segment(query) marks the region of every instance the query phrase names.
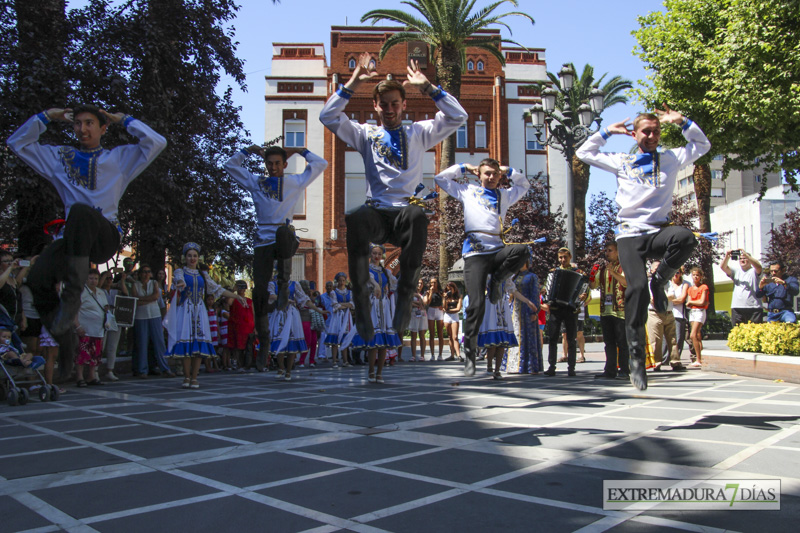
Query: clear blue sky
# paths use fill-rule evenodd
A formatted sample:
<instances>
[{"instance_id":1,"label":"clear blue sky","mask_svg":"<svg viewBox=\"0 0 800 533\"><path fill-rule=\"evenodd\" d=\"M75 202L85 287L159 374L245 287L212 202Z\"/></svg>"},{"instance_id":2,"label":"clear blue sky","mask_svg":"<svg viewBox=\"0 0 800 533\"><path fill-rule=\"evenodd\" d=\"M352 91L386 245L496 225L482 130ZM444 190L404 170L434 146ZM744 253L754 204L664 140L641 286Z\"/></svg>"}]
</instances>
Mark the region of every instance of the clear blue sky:
<instances>
[{"instance_id":1,"label":"clear blue sky","mask_svg":"<svg viewBox=\"0 0 800 533\"><path fill-rule=\"evenodd\" d=\"M594 2L587 0L561 0L554 2L519 0L518 9L507 3L497 11L524 11L535 19L533 26L520 16L507 19L513 32L510 37L525 46L546 49L547 69L556 73L564 62L573 62L580 71L586 62L594 66L596 76L608 72L609 76L620 75L637 82L646 76L642 63L632 52L636 42L630 32L638 28L637 16L664 9L661 0L612 0L605 2ZM238 56L244 60L247 77L247 92L235 90L235 102L242 107L243 120L254 141L259 143L264 141L264 76L270 74L271 46L272 42L323 42L329 58L331 25L359 25L361 16L372 9L381 8L411 10L398 0L333 2L328 0L284 0L275 6L269 0L240 0L242 7L234 24L238 45ZM603 189L613 197L615 183L612 175L593 169L587 201L592 195ZM642 110L638 103L617 105L604 112L604 123L608 124L633 116ZM609 144L609 150L628 151L633 144L631 139L615 137ZM478 0L476 7L488 6L489 0ZM508 32L503 30L504 36L509 37Z\"/></svg>"}]
</instances>

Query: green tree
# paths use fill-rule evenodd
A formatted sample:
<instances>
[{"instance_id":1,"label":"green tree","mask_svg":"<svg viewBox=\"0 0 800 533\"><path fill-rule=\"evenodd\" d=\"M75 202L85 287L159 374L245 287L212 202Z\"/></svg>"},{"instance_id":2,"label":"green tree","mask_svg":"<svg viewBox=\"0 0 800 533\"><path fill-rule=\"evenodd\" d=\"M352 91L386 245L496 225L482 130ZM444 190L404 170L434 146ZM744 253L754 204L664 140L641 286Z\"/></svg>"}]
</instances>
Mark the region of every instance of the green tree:
<instances>
[{"instance_id":1,"label":"green tree","mask_svg":"<svg viewBox=\"0 0 800 533\"><path fill-rule=\"evenodd\" d=\"M586 64L583 69L580 77L576 79L567 96L570 109L569 114L573 124L580 124L577 111L581 103L588 101L592 89L599 88L604 92L604 109L620 103L627 103L628 99L625 92L633 88L632 82L620 76L615 76L603 84L608 73L603 74L599 79L595 79L593 66ZM578 260L586 254L586 195L588 191L590 174L590 166L574 156L571 161L573 181L574 236L575 255ZM556 102L556 107L563 115L566 102L564 96L560 92ZM548 71L547 75L552 84L559 85L558 75ZM532 84L533 89L541 91L546 87L539 84ZM573 63L568 63L573 71L577 72ZM524 117L526 121L530 118L527 112Z\"/></svg>"},{"instance_id":2,"label":"green tree","mask_svg":"<svg viewBox=\"0 0 800 533\"><path fill-rule=\"evenodd\" d=\"M477 0L406 0L402 2L417 11L418 15L394 9L379 9L371 11L362 16L361 21L375 23L386 20L403 25L405 30L394 34L387 38L380 51L381 59L393 46L411 41L421 40L430 46L433 54L437 82L446 91L456 97L460 98L461 78L465 65L465 53L468 46L488 51L504 65L505 60L500 47L503 42L518 44L514 41L504 39L497 35L477 34L482 30L499 25L511 30L502 19L511 16L519 16L534 22L533 17L521 12L495 13L500 6L506 3L518 6L517 0L499 0L473 12ZM439 201L439 279L447 279L447 271L452 263L445 245L447 233L450 229L450 221L445 217L447 196L443 191ZM440 168L446 168L455 163L455 134L442 142Z\"/></svg>"}]
</instances>

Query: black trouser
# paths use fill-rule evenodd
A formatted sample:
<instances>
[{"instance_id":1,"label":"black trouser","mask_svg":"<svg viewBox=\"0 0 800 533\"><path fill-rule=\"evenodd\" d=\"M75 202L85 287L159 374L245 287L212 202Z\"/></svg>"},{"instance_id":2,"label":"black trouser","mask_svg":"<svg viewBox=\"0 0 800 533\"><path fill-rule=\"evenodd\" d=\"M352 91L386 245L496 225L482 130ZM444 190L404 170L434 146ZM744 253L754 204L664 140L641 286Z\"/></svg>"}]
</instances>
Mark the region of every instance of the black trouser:
<instances>
[{"instance_id":1,"label":"black trouser","mask_svg":"<svg viewBox=\"0 0 800 533\"><path fill-rule=\"evenodd\" d=\"M628 374L629 370L629 355L625 329L625 319L614 316L604 315L600 317L600 321L605 348L606 364L605 362L604 373L608 376L617 376L619 367L619 373Z\"/></svg>"},{"instance_id":2,"label":"black trouser","mask_svg":"<svg viewBox=\"0 0 800 533\"><path fill-rule=\"evenodd\" d=\"M681 356L683 347L686 338L687 320L688 319L675 317L676 341L677 360L679 361ZM670 364L670 359L671 355L667 347L667 342L665 337L662 344L663 348L662 357L662 364L666 365Z\"/></svg>"},{"instance_id":3,"label":"black trouser","mask_svg":"<svg viewBox=\"0 0 800 533\"><path fill-rule=\"evenodd\" d=\"M492 273L492 276L516 273L524 265L528 255L527 246L520 244L513 244L505 247L496 253L476 255L465 258L464 263L464 279L469 302L464 323L464 335L468 337L477 337L485 311L485 294L488 275Z\"/></svg>"},{"instance_id":4,"label":"black trouser","mask_svg":"<svg viewBox=\"0 0 800 533\"><path fill-rule=\"evenodd\" d=\"M577 332L577 316L576 310L568 307L560 307L552 304L550 310L550 315L547 323L549 342L549 349L548 360L550 368L555 368L557 360L558 341L561 337L561 327L564 323L567 337L568 359L568 370L574 370L576 362Z\"/></svg>"},{"instance_id":5,"label":"black trouser","mask_svg":"<svg viewBox=\"0 0 800 533\"><path fill-rule=\"evenodd\" d=\"M68 280L70 272L68 259L76 257L86 257L93 263L104 263L113 257L119 248L120 236L117 226L106 220L99 211L85 204L77 203L71 207L65 226L63 238L55 241L45 248L28 275L28 283L34 295L34 305L48 328L51 324L46 321L52 318L52 312L58 306L59 298L55 288L56 283ZM77 290L81 290L87 279L71 280L77 284Z\"/></svg>"},{"instance_id":6,"label":"black trouser","mask_svg":"<svg viewBox=\"0 0 800 533\"><path fill-rule=\"evenodd\" d=\"M346 240L347 244L349 273L352 284L353 301L356 308L356 316L365 313L368 321L370 309L369 298L370 292L368 288L370 243L379 244L389 243L402 248L399 258L399 273L397 293L397 305L410 305L410 300L415 292L418 279L421 271L423 254L426 249L428 220L421 207L412 205L400 208L376 208L365 204L345 216L347 231ZM399 326L404 328L407 324ZM402 335L402 331L397 332Z\"/></svg>"},{"instance_id":7,"label":"black trouser","mask_svg":"<svg viewBox=\"0 0 800 533\"><path fill-rule=\"evenodd\" d=\"M741 323L762 323L764 314L763 311L763 307L759 307L755 308L731 308L731 314L732 326L734 327Z\"/></svg>"},{"instance_id":8,"label":"black trouser","mask_svg":"<svg viewBox=\"0 0 800 533\"><path fill-rule=\"evenodd\" d=\"M255 247L254 252L253 277L254 285L252 293L253 295L253 304L256 318L260 316L266 316L270 312L268 287L273 275L273 265L277 259L277 291L279 292L281 286L287 284L290 278L291 272L291 259L278 260L276 256L276 243ZM260 337L263 333L258 331Z\"/></svg>"},{"instance_id":9,"label":"black trouser","mask_svg":"<svg viewBox=\"0 0 800 533\"><path fill-rule=\"evenodd\" d=\"M626 277L625 308L626 335L629 346L630 357L637 357L644 360L646 340L645 327L648 316L648 307L650 300L646 263L648 259L663 261L669 268L678 269L689 258L697 245L697 240L690 230L677 226L668 226L652 234L617 239L620 263Z\"/></svg>"}]
</instances>

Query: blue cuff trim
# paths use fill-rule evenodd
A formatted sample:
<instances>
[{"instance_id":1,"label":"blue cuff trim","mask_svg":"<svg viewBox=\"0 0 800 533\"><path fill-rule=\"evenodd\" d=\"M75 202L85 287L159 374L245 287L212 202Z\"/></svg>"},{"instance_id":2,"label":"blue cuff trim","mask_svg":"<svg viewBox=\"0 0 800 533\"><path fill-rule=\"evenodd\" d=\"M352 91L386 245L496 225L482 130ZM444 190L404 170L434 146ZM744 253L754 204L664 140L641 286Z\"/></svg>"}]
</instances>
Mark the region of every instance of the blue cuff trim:
<instances>
[{"instance_id":1,"label":"blue cuff trim","mask_svg":"<svg viewBox=\"0 0 800 533\"><path fill-rule=\"evenodd\" d=\"M50 120L46 114L45 112L41 112L36 115L45 125L46 125L50 122Z\"/></svg>"},{"instance_id":2,"label":"blue cuff trim","mask_svg":"<svg viewBox=\"0 0 800 533\"><path fill-rule=\"evenodd\" d=\"M310 152L310 150L306 149L299 154L303 157L306 158L307 156Z\"/></svg>"},{"instance_id":3,"label":"blue cuff trim","mask_svg":"<svg viewBox=\"0 0 800 533\"><path fill-rule=\"evenodd\" d=\"M430 95L434 102L437 102L446 96L447 94L442 88L441 86L438 86L437 90Z\"/></svg>"},{"instance_id":4,"label":"blue cuff trim","mask_svg":"<svg viewBox=\"0 0 800 533\"><path fill-rule=\"evenodd\" d=\"M466 175L467 173L467 169L465 165L466 164L460 164L460 169L462 173L462 175Z\"/></svg>"},{"instance_id":5,"label":"blue cuff trim","mask_svg":"<svg viewBox=\"0 0 800 533\"><path fill-rule=\"evenodd\" d=\"M609 139L611 135L607 127L604 127L600 132L600 133L604 140L608 140Z\"/></svg>"},{"instance_id":6,"label":"blue cuff trim","mask_svg":"<svg viewBox=\"0 0 800 533\"><path fill-rule=\"evenodd\" d=\"M251 153L247 148L241 148L239 152L247 156L248 155L252 154Z\"/></svg>"},{"instance_id":7,"label":"blue cuff trim","mask_svg":"<svg viewBox=\"0 0 800 533\"><path fill-rule=\"evenodd\" d=\"M122 122L123 126L127 128L134 119L135 121L134 117L130 116L131 115L126 115Z\"/></svg>"},{"instance_id":8,"label":"blue cuff trim","mask_svg":"<svg viewBox=\"0 0 800 533\"><path fill-rule=\"evenodd\" d=\"M336 93L337 94L341 97L345 99L349 100L353 93L353 91L349 89L348 89L342 84L340 84L339 88Z\"/></svg>"},{"instance_id":9,"label":"blue cuff trim","mask_svg":"<svg viewBox=\"0 0 800 533\"><path fill-rule=\"evenodd\" d=\"M686 131L693 123L693 122L691 119L685 118L685 122L682 127L682 131Z\"/></svg>"}]
</instances>

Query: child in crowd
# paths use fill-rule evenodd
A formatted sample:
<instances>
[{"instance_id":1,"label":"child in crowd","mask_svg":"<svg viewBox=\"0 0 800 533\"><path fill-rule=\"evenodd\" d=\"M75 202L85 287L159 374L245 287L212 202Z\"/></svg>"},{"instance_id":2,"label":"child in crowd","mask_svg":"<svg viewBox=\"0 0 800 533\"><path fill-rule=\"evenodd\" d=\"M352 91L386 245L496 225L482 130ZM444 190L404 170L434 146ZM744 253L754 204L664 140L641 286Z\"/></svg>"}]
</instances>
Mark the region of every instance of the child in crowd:
<instances>
[{"instance_id":1,"label":"child in crowd","mask_svg":"<svg viewBox=\"0 0 800 533\"><path fill-rule=\"evenodd\" d=\"M688 290L686 306L689 310L690 334L690 338L694 347L697 360L689 365L690 368L701 368L702 336L702 327L706 319L706 315L709 302L709 287L704 283L704 273L700 267L695 267L691 269L691 273L693 284Z\"/></svg>"},{"instance_id":2,"label":"child in crowd","mask_svg":"<svg viewBox=\"0 0 800 533\"><path fill-rule=\"evenodd\" d=\"M29 353L20 353L12 343L12 331L5 327L0 327L0 357L6 365L13 366L20 366L26 368L37 369L45 364L45 359L39 356L34 356Z\"/></svg>"}]
</instances>

